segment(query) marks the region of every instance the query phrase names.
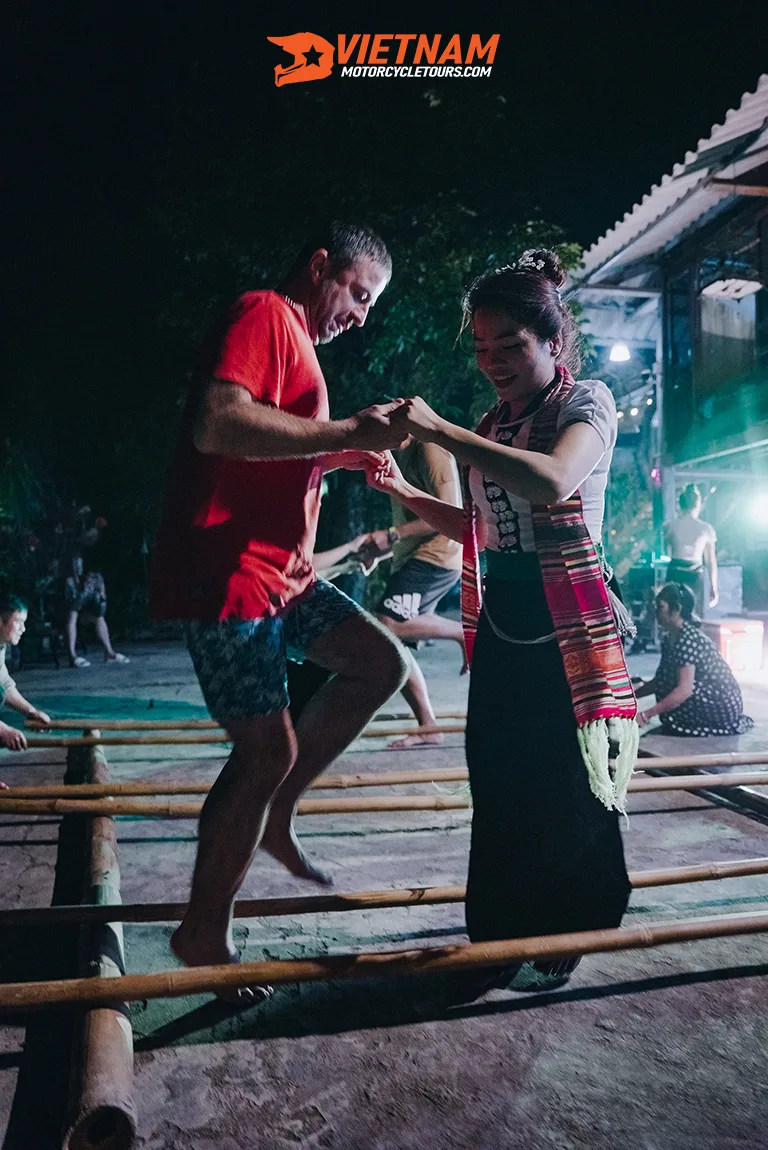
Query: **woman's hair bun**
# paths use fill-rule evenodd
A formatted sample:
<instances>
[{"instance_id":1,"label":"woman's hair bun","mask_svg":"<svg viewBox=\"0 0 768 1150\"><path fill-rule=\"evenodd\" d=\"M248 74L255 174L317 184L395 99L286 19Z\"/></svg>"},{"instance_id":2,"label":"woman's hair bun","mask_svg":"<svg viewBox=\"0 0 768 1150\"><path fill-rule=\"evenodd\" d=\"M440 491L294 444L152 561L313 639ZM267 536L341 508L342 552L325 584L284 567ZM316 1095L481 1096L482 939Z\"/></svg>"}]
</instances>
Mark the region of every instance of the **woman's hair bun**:
<instances>
[{"instance_id":1,"label":"woman's hair bun","mask_svg":"<svg viewBox=\"0 0 768 1150\"><path fill-rule=\"evenodd\" d=\"M566 282L567 276L556 253L549 249L528 249L517 260L515 266L518 270L536 270L552 282L557 288L561 288Z\"/></svg>"}]
</instances>

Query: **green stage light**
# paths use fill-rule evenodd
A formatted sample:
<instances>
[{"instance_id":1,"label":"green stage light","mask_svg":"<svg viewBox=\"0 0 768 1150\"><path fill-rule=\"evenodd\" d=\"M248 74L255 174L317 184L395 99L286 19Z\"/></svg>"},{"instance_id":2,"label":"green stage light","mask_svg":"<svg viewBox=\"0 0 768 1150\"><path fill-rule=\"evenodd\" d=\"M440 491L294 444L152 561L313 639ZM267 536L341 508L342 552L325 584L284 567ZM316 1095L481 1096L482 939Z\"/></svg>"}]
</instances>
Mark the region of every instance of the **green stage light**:
<instances>
[{"instance_id":1,"label":"green stage light","mask_svg":"<svg viewBox=\"0 0 768 1150\"><path fill-rule=\"evenodd\" d=\"M750 517L754 520L761 526L768 527L768 492L763 492L754 497L749 506Z\"/></svg>"}]
</instances>

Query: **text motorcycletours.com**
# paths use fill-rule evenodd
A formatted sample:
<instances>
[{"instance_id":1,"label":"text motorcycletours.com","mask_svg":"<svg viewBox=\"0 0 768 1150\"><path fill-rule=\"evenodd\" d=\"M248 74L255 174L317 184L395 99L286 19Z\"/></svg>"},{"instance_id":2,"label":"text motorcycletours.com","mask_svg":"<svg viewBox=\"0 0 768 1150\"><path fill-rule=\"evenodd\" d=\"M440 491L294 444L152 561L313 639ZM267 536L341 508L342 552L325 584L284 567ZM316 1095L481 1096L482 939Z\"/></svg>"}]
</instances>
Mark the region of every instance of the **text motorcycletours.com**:
<instances>
[{"instance_id":1,"label":"text motorcycletours.com","mask_svg":"<svg viewBox=\"0 0 768 1150\"><path fill-rule=\"evenodd\" d=\"M364 76L369 78L402 77L410 78L431 77L443 78L448 77L490 77L492 70L492 66L454 66L450 65L440 66L436 65L432 66L361 66L344 66L341 71L341 78L355 78Z\"/></svg>"}]
</instances>

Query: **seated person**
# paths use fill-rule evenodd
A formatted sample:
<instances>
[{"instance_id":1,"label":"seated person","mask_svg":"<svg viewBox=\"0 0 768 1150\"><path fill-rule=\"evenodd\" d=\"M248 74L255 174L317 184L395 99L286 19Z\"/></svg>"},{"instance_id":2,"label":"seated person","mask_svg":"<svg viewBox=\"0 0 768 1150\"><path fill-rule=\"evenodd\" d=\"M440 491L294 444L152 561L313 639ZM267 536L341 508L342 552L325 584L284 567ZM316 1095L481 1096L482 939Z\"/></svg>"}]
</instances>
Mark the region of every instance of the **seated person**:
<instances>
[{"instance_id":1,"label":"seated person","mask_svg":"<svg viewBox=\"0 0 768 1150\"><path fill-rule=\"evenodd\" d=\"M654 717L659 716L664 734L687 736L728 735L742 734L752 728L754 720L744 715L741 690L730 668L714 644L700 629L700 622L694 613L695 601L693 591L685 584L669 583L662 588L656 598L656 617L663 634L660 663L653 679L636 688L637 699L655 693L656 705L638 713L637 722L643 727Z\"/></svg>"},{"instance_id":2,"label":"seated person","mask_svg":"<svg viewBox=\"0 0 768 1150\"><path fill-rule=\"evenodd\" d=\"M41 723L50 723L50 718L46 713L37 709L21 695L6 665L6 646L14 646L18 644L25 630L27 614L27 606L18 596L4 592L0 597L0 705L6 704L26 717ZM16 751L27 749L27 741L24 733L0 721L0 746ZM0 782L0 788L7 789L7 784Z\"/></svg>"}]
</instances>

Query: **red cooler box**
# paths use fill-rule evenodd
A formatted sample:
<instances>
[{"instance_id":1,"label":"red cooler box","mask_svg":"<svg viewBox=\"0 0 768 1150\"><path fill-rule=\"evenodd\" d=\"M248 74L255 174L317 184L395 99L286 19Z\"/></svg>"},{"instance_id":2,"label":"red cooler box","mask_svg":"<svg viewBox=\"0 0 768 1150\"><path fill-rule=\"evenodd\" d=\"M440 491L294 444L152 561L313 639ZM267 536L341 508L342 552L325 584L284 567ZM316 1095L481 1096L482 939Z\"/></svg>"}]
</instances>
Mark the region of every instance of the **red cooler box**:
<instances>
[{"instance_id":1,"label":"red cooler box","mask_svg":"<svg viewBox=\"0 0 768 1150\"><path fill-rule=\"evenodd\" d=\"M716 645L725 660L733 671L756 671L762 667L763 649L763 634L764 626L762 620L735 618L727 618L717 621L703 621L702 629Z\"/></svg>"}]
</instances>

